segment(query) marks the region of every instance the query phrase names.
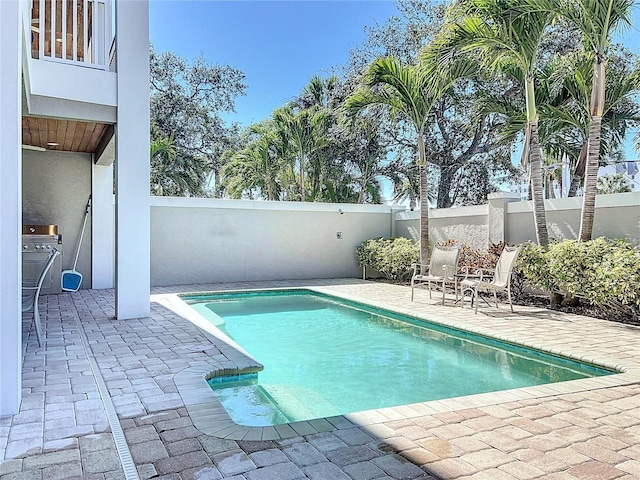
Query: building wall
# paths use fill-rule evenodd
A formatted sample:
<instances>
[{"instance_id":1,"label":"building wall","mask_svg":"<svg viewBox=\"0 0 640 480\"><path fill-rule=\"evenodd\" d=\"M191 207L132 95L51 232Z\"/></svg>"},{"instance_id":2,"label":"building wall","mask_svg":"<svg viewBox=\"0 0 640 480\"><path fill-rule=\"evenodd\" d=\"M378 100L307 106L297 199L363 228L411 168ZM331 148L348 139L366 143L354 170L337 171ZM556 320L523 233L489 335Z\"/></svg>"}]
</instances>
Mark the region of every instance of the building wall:
<instances>
[{"instance_id":1,"label":"building wall","mask_svg":"<svg viewBox=\"0 0 640 480\"><path fill-rule=\"evenodd\" d=\"M594 222L593 238L604 236L611 238L624 238L636 245L640 246L640 191L622 194L600 195L596 196L596 210ZM574 197L545 201L547 223L550 239L577 239L579 231L582 202L582 197ZM532 219L533 202L514 202L507 205L507 227L506 242L513 244L535 239L535 231Z\"/></svg>"},{"instance_id":2,"label":"building wall","mask_svg":"<svg viewBox=\"0 0 640 480\"><path fill-rule=\"evenodd\" d=\"M496 215L502 213L493 209L489 209L487 205L434 210L430 211L430 235L433 241L440 242L449 239L456 239L475 248L484 249L499 240L499 236L492 232L493 239L489 240L490 233L489 226L504 223L502 238L510 244L536 240L533 218L533 206L531 201L519 201L509 194L497 194L490 201L494 204L501 200L505 202L506 216L503 220L492 216L491 211ZM593 237L625 238L633 244L640 246L640 192L597 196ZM546 216L550 239L576 239L578 236L582 203L582 197L545 200ZM419 212L406 211L396 214L397 229L398 235L417 240L419 233Z\"/></svg>"},{"instance_id":3,"label":"building wall","mask_svg":"<svg viewBox=\"0 0 640 480\"><path fill-rule=\"evenodd\" d=\"M293 202L265 202L151 197L151 282L153 286L231 281L246 281L268 279L287 279L355 277L361 273L355 262L354 248L365 239L392 236L391 208L387 206L368 206L333 204L301 204Z\"/></svg>"},{"instance_id":4,"label":"building wall","mask_svg":"<svg viewBox=\"0 0 640 480\"><path fill-rule=\"evenodd\" d=\"M354 248L363 240L382 237L402 236L417 240L419 236L419 212L397 211L397 207L374 205L320 204L312 203L216 200L208 199L151 197L151 284L155 286L236 281L346 277L358 277L362 274L355 261ZM434 210L430 212L430 231L433 242L455 239L479 249L486 249L490 244L504 239L511 244L536 239L530 202L518 202L513 196L497 194L490 199L491 205ZM623 237L640 246L640 193L598 196L594 236ZM547 200L547 215L551 236L559 238L576 238L578 229L581 199ZM503 227L490 231L489 223ZM343 238L336 238L339 231Z\"/></svg>"},{"instance_id":5,"label":"building wall","mask_svg":"<svg viewBox=\"0 0 640 480\"><path fill-rule=\"evenodd\" d=\"M92 160L90 154L52 151L42 152L23 150L23 165L22 216L23 224L55 224L59 226L59 233L63 235L62 269L72 269L77 243L79 238L88 197L91 192L91 180ZM91 215L87 221L85 234L76 269L83 275L82 288L91 288Z\"/></svg>"},{"instance_id":6,"label":"building wall","mask_svg":"<svg viewBox=\"0 0 640 480\"><path fill-rule=\"evenodd\" d=\"M21 188L20 149L21 139L20 116L20 99L21 31L18 29L22 3L0 1L0 90L1 94L0 107L0 359L0 416L17 413L21 399L22 327L20 308L20 286L22 282L20 267L20 208Z\"/></svg>"},{"instance_id":7,"label":"building wall","mask_svg":"<svg viewBox=\"0 0 640 480\"><path fill-rule=\"evenodd\" d=\"M488 215L488 205L480 205L447 209L437 209L429 211L429 226L431 242L439 243L451 239L464 239L465 243L475 248L486 248L489 232L487 219ZM419 211L405 211L396 214L396 224L397 236L403 236L418 242L420 233Z\"/></svg>"}]
</instances>

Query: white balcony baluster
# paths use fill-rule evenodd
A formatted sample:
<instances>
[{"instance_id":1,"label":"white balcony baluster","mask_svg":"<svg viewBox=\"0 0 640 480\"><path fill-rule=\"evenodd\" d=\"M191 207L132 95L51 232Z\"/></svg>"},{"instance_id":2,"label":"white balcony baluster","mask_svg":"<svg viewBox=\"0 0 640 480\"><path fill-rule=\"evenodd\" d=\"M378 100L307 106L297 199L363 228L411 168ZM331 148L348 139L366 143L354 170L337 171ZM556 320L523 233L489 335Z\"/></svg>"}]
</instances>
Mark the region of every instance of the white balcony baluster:
<instances>
[{"instance_id":1,"label":"white balcony baluster","mask_svg":"<svg viewBox=\"0 0 640 480\"><path fill-rule=\"evenodd\" d=\"M33 0L32 5L32 24L37 22L38 26L31 29L34 32L32 50L34 58L109 70L109 48L112 42L111 18L112 14L111 0Z\"/></svg>"}]
</instances>

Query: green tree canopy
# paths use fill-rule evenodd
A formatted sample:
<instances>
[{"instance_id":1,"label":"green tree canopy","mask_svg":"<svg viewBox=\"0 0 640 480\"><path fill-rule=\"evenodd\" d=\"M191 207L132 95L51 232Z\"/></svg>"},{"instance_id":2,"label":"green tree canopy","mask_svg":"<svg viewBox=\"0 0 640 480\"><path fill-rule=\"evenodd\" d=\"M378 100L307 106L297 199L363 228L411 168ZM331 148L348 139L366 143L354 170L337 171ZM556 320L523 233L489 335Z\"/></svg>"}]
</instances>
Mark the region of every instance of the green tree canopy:
<instances>
[{"instance_id":1,"label":"green tree canopy","mask_svg":"<svg viewBox=\"0 0 640 480\"><path fill-rule=\"evenodd\" d=\"M220 112L233 111L236 96L245 94L244 73L229 66L210 65L202 56L191 62L170 52L158 53L151 46L150 53L150 109L152 141L172 137L175 149L175 161L173 165L175 173L198 180L182 184L175 182L175 176L164 181L163 195L199 196L205 194L205 182L211 172L219 169L219 158L233 143L238 132L238 126L227 126L220 116Z\"/></svg>"}]
</instances>

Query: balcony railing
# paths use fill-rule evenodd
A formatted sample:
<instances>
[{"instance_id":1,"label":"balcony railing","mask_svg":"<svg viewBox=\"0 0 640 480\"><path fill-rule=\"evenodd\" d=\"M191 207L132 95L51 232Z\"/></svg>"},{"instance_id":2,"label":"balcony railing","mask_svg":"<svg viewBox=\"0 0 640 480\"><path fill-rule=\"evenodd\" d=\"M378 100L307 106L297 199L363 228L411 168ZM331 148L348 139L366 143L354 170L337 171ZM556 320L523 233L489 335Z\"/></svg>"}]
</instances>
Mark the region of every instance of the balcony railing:
<instances>
[{"instance_id":1,"label":"balcony railing","mask_svg":"<svg viewBox=\"0 0 640 480\"><path fill-rule=\"evenodd\" d=\"M112 17L111 0L32 0L31 17L31 49L33 58L108 70L110 62L110 49L113 37L112 30Z\"/></svg>"}]
</instances>

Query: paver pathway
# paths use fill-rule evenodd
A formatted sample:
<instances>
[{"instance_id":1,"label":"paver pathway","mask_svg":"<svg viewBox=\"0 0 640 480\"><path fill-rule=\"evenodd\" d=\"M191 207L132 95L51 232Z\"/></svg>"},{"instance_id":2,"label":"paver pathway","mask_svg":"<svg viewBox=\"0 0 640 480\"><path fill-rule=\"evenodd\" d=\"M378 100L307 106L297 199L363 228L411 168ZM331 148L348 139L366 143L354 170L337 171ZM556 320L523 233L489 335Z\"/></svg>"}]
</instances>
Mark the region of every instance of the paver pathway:
<instances>
[{"instance_id":1,"label":"paver pathway","mask_svg":"<svg viewBox=\"0 0 640 480\"><path fill-rule=\"evenodd\" d=\"M0 479L49 479L62 478L115 479L126 478L93 374L103 379L115 409L139 478L186 479L282 480L304 478L327 480L394 479L640 479L640 383L605 385L566 394L562 388L539 397L525 394L506 402L497 395L495 404L473 405L473 398L456 403L431 402L422 414L408 406L386 411L387 418L376 421L356 416L336 421L325 431L278 440L259 441L222 439L204 434L195 427L174 380L176 374L195 365L225 363L224 349L171 309L171 293L182 291L312 285L321 290L408 312L428 312L430 316L477 331L485 330L502 337L514 336L531 343L637 369L640 364L640 328L517 306L515 316L504 307L474 315L468 310L438 305L423 292L418 292L417 301L410 305L408 287L348 280L310 282L271 282L196 286L154 289L151 319L113 320L113 291L87 291L46 297L46 347L38 349L31 323L25 322L23 402L19 415L0 418ZM100 371L92 372L90 358L94 359ZM86 354L82 336L88 341Z\"/></svg>"}]
</instances>

